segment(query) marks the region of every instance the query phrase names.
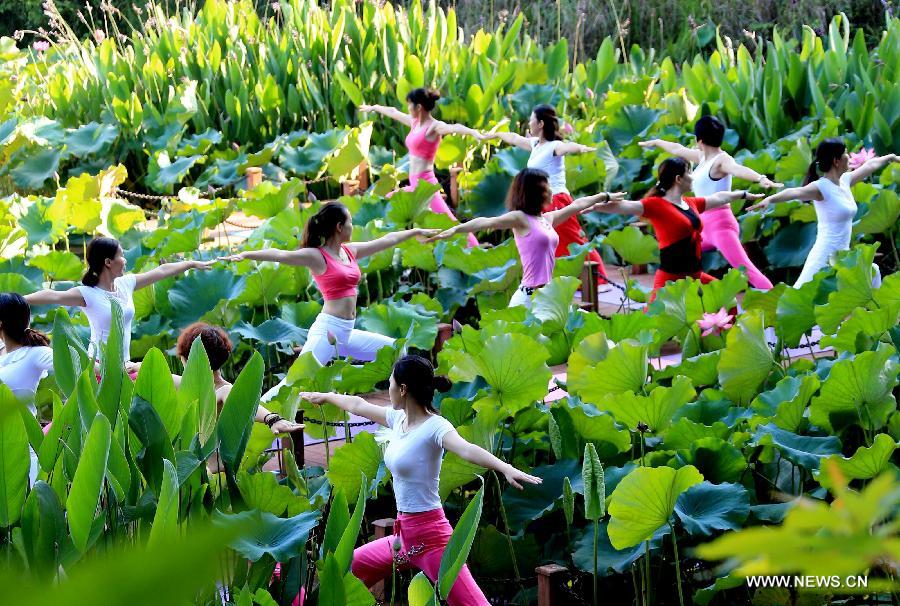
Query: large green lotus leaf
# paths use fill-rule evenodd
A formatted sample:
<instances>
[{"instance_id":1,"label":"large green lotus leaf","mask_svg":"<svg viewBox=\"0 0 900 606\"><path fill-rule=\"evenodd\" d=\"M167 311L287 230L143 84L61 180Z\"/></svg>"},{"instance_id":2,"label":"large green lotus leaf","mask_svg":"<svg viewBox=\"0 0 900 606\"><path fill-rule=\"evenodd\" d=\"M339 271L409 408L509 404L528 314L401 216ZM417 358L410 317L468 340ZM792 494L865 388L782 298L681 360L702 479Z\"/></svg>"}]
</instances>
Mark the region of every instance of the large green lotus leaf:
<instances>
[{"instance_id":1,"label":"large green lotus leaf","mask_svg":"<svg viewBox=\"0 0 900 606\"><path fill-rule=\"evenodd\" d=\"M886 344L881 344L876 351L868 351L851 358L838 361L831 368L828 378L824 381L819 395L812 400L809 417L810 422L831 432L836 433L851 425L858 425L870 431L878 430L884 426L888 417L898 407L892 392L897 383L897 376L900 371L900 365L896 361L896 348Z\"/></svg>"},{"instance_id":2,"label":"large green lotus leaf","mask_svg":"<svg viewBox=\"0 0 900 606\"><path fill-rule=\"evenodd\" d=\"M705 438L725 438L730 431L727 425L720 421L714 421L711 426L682 417L670 425L664 433L664 447L669 450L690 450L691 446L695 441Z\"/></svg>"},{"instance_id":3,"label":"large green lotus leaf","mask_svg":"<svg viewBox=\"0 0 900 606\"><path fill-rule=\"evenodd\" d=\"M306 341L307 331L291 324L279 318L272 318L255 327L243 322L237 324L231 329L246 339L254 340L264 344L281 344L285 345L300 344Z\"/></svg>"},{"instance_id":4,"label":"large green lotus leaf","mask_svg":"<svg viewBox=\"0 0 900 606\"><path fill-rule=\"evenodd\" d=\"M467 248L463 245L441 242L436 245L434 249L435 258L442 267L458 270L470 275L492 268L502 266L512 260L518 261L518 251L513 242L508 240L502 244L488 249L479 247Z\"/></svg>"},{"instance_id":5,"label":"large green lotus leaf","mask_svg":"<svg viewBox=\"0 0 900 606\"><path fill-rule=\"evenodd\" d=\"M27 206L27 210L18 220L18 225L26 232L29 247L41 243L52 244L61 238L65 232L67 225L65 219L58 216L54 217L49 211L52 200L44 199L36 199Z\"/></svg>"},{"instance_id":6,"label":"large green lotus leaf","mask_svg":"<svg viewBox=\"0 0 900 606\"><path fill-rule=\"evenodd\" d=\"M74 129L69 129L65 138L66 154L78 158L84 158L90 155L98 155L106 153L118 136L118 128L112 124L100 124L96 122L91 122Z\"/></svg>"},{"instance_id":7,"label":"large green lotus leaf","mask_svg":"<svg viewBox=\"0 0 900 606\"><path fill-rule=\"evenodd\" d=\"M870 201L867 210L858 221L853 224L853 235L866 234L880 234L896 228L900 215L900 198L895 191L888 189L881 189L875 199Z\"/></svg>"},{"instance_id":8,"label":"large green lotus leaf","mask_svg":"<svg viewBox=\"0 0 900 606\"><path fill-rule=\"evenodd\" d=\"M133 228L146 220L145 211L138 206L112 198L104 197L102 203L101 225L99 231L115 238L122 238Z\"/></svg>"},{"instance_id":9,"label":"large green lotus leaf","mask_svg":"<svg viewBox=\"0 0 900 606\"><path fill-rule=\"evenodd\" d=\"M46 254L34 257L30 259L29 264L42 270L53 281L78 280L82 275L84 268L81 260L71 252L54 250Z\"/></svg>"},{"instance_id":10,"label":"large green lotus leaf","mask_svg":"<svg viewBox=\"0 0 900 606\"><path fill-rule=\"evenodd\" d=\"M702 300L704 309L709 312L716 312L722 308L730 309L737 304L736 295L747 289L748 283L747 278L743 271L732 268L720 279L702 286Z\"/></svg>"},{"instance_id":11,"label":"large green lotus leaf","mask_svg":"<svg viewBox=\"0 0 900 606\"><path fill-rule=\"evenodd\" d=\"M68 179L64 188L58 189L55 198L49 209L49 217L55 221L63 221L81 231L85 233L92 233L101 223L102 203L100 199L101 193L99 179L88 174L83 174Z\"/></svg>"},{"instance_id":12,"label":"large green lotus leaf","mask_svg":"<svg viewBox=\"0 0 900 606\"><path fill-rule=\"evenodd\" d=\"M894 272L883 279L881 287L874 292L874 298L876 303L881 306L891 306L889 305L900 303L900 272Z\"/></svg>"},{"instance_id":13,"label":"large green lotus leaf","mask_svg":"<svg viewBox=\"0 0 900 606\"><path fill-rule=\"evenodd\" d=\"M324 158L324 170L332 177L337 179L354 175L359 164L367 158L373 123L367 122L358 127L352 128L333 151Z\"/></svg>"},{"instance_id":14,"label":"large green lotus leaf","mask_svg":"<svg viewBox=\"0 0 900 606\"><path fill-rule=\"evenodd\" d=\"M220 301L239 298L244 286L245 278L225 269L216 269L211 271L199 272L193 272L177 281L168 291L168 300L172 307L174 325L183 327L198 320L205 314L214 309Z\"/></svg>"},{"instance_id":15,"label":"large green lotus leaf","mask_svg":"<svg viewBox=\"0 0 900 606\"><path fill-rule=\"evenodd\" d=\"M435 194L441 190L440 184L433 184L422 179L413 191L400 190L394 193L389 200L385 217L390 223L401 228L411 226L429 207L430 202Z\"/></svg>"},{"instance_id":16,"label":"large green lotus leaf","mask_svg":"<svg viewBox=\"0 0 900 606\"><path fill-rule=\"evenodd\" d=\"M352 443L343 445L332 454L326 474L335 490L343 490L349 499L357 499L361 487L361 472L367 478L377 478L378 469L383 460L381 447L377 444L373 435L367 432L361 432L353 438Z\"/></svg>"},{"instance_id":17,"label":"large green lotus leaf","mask_svg":"<svg viewBox=\"0 0 900 606\"><path fill-rule=\"evenodd\" d=\"M28 486L29 462L29 440L20 410L21 405L9 387L0 382L0 524L9 527L19 520L26 497L26 490Z\"/></svg>"},{"instance_id":18,"label":"large green lotus leaf","mask_svg":"<svg viewBox=\"0 0 900 606\"><path fill-rule=\"evenodd\" d=\"M698 438L690 444L690 452L679 452L679 459L694 465L703 475L708 480L715 483L739 481L747 468L747 462L739 449L722 439L717 437Z\"/></svg>"},{"instance_id":19,"label":"large green lotus leaf","mask_svg":"<svg viewBox=\"0 0 900 606\"><path fill-rule=\"evenodd\" d=\"M704 310L699 293L700 283L692 279L684 279L667 285L658 291L656 299L648 307L648 314L657 318L657 326L662 342L667 341L674 337L683 339L686 332L693 329L697 320L701 318Z\"/></svg>"},{"instance_id":20,"label":"large green lotus leaf","mask_svg":"<svg viewBox=\"0 0 900 606\"><path fill-rule=\"evenodd\" d=\"M299 179L292 179L278 186L270 181L265 181L250 191L243 192L243 199L239 202L238 207L247 214L263 218L272 218L291 206L293 201L299 197L305 198L306 185Z\"/></svg>"},{"instance_id":21,"label":"large green lotus leaf","mask_svg":"<svg viewBox=\"0 0 900 606\"><path fill-rule=\"evenodd\" d=\"M606 179L606 167L600 156L594 153L563 156L565 160L566 183L571 192L576 192L589 187L594 190L601 189Z\"/></svg>"},{"instance_id":22,"label":"large green lotus leaf","mask_svg":"<svg viewBox=\"0 0 900 606\"><path fill-rule=\"evenodd\" d=\"M236 482L242 497L248 508L270 513L277 516L282 516L291 504L296 507L299 503L304 511L310 509L309 501L295 495L288 486L279 484L277 474L262 471L252 474L242 471L237 475Z\"/></svg>"},{"instance_id":23,"label":"large green lotus leaf","mask_svg":"<svg viewBox=\"0 0 900 606\"><path fill-rule=\"evenodd\" d=\"M795 433L799 428L804 416L806 407L813 395L818 391L820 384L818 377L814 374L799 376L791 376L781 379L773 389L761 393L752 400L751 407L757 414L771 419L776 426Z\"/></svg>"},{"instance_id":24,"label":"large green lotus leaf","mask_svg":"<svg viewBox=\"0 0 900 606\"><path fill-rule=\"evenodd\" d=\"M147 184L155 191L172 194L173 186L182 182L189 172L195 165L205 163L206 155L195 155L183 157L177 157L173 162L165 149L153 156L149 165Z\"/></svg>"},{"instance_id":25,"label":"large green lotus leaf","mask_svg":"<svg viewBox=\"0 0 900 606\"><path fill-rule=\"evenodd\" d=\"M418 268L428 272L437 272L439 268L433 253L433 248L430 244L422 243L415 239L409 239L398 246L401 251L401 260L403 268Z\"/></svg>"},{"instance_id":26,"label":"large green lotus leaf","mask_svg":"<svg viewBox=\"0 0 900 606\"><path fill-rule=\"evenodd\" d=\"M858 246L848 253L841 255L835 266L837 278L837 289L828 295L827 305L817 306L815 310L815 316L824 334L834 334L841 322L857 307L864 307L873 300L873 290L872 282L874 270L872 266L875 252L875 248L871 246Z\"/></svg>"},{"instance_id":27,"label":"large green lotus leaf","mask_svg":"<svg viewBox=\"0 0 900 606\"><path fill-rule=\"evenodd\" d=\"M622 107L608 118L607 122L609 127L605 134L605 139L614 151L619 151L638 137L643 136L657 121L663 111L649 108L643 105L627 105Z\"/></svg>"},{"instance_id":28,"label":"large green lotus leaf","mask_svg":"<svg viewBox=\"0 0 900 606\"><path fill-rule=\"evenodd\" d=\"M58 170L61 153L58 149L40 149L34 153L29 154L25 159L13 168L9 172L16 186L25 189L40 189L48 179L52 177Z\"/></svg>"},{"instance_id":29,"label":"large green lotus leaf","mask_svg":"<svg viewBox=\"0 0 900 606\"><path fill-rule=\"evenodd\" d=\"M264 262L255 265L252 271L243 275L245 279L243 292L236 301L239 304L247 304L251 306L263 306L276 304L280 298L289 298L302 292L310 284L310 274L306 268Z\"/></svg>"},{"instance_id":30,"label":"large green lotus leaf","mask_svg":"<svg viewBox=\"0 0 900 606\"><path fill-rule=\"evenodd\" d=\"M572 304L575 292L580 288L580 280L573 277L559 277L553 279L535 294L530 312L543 323L543 333L548 334L562 330L566 324Z\"/></svg>"},{"instance_id":31,"label":"large green lotus leaf","mask_svg":"<svg viewBox=\"0 0 900 606\"><path fill-rule=\"evenodd\" d=\"M400 339L394 343L392 347L383 347L379 349L374 360L361 365L347 365L342 371L339 379L336 383L336 387L341 393L360 394L372 391L376 384L389 379L394 364L400 357L405 345L405 339ZM367 477L375 477L368 474Z\"/></svg>"},{"instance_id":32,"label":"large green lotus leaf","mask_svg":"<svg viewBox=\"0 0 900 606\"><path fill-rule=\"evenodd\" d=\"M724 392L734 402L746 406L757 393L758 388L766 381L775 363L772 352L766 341L763 323L763 314L758 311L744 313L738 320L736 325L727 333L726 346L722 351L718 367L720 381Z\"/></svg>"},{"instance_id":33,"label":"large green lotus leaf","mask_svg":"<svg viewBox=\"0 0 900 606\"><path fill-rule=\"evenodd\" d=\"M222 142L222 133L212 128L210 128L201 133L196 133L189 137L182 139L178 146L177 156L190 156L208 153L214 146Z\"/></svg>"},{"instance_id":34,"label":"large green lotus leaf","mask_svg":"<svg viewBox=\"0 0 900 606\"><path fill-rule=\"evenodd\" d=\"M675 411L693 399L696 393L689 378L679 376L674 379L671 387L656 387L647 395L627 391L616 394L608 394L596 402L597 408L611 413L621 423L633 431L640 422L648 425L651 431L660 432L666 429L672 421Z\"/></svg>"},{"instance_id":35,"label":"large green lotus leaf","mask_svg":"<svg viewBox=\"0 0 900 606\"><path fill-rule=\"evenodd\" d=\"M570 255L562 257L557 257L553 269L553 278L568 276L579 278L584 270L585 261L589 253L594 247L590 241L582 245L573 244L569 246Z\"/></svg>"},{"instance_id":36,"label":"large green lotus leaf","mask_svg":"<svg viewBox=\"0 0 900 606\"><path fill-rule=\"evenodd\" d=\"M314 509L290 518L282 519L270 513L253 510L231 515L216 511L212 523L219 528L229 528L235 525L248 525L249 532L244 532L228 544L243 557L255 562L265 555L269 555L279 562L287 562L301 553L305 548L309 534L318 523L321 512Z\"/></svg>"},{"instance_id":37,"label":"large green lotus leaf","mask_svg":"<svg viewBox=\"0 0 900 606\"><path fill-rule=\"evenodd\" d=\"M347 131L343 129L335 129L320 133L310 133L303 147L301 148L286 146L281 149L278 159L280 166L290 172L299 176L315 176L323 169L325 158L335 150L345 139Z\"/></svg>"},{"instance_id":38,"label":"large green lotus leaf","mask_svg":"<svg viewBox=\"0 0 900 606\"><path fill-rule=\"evenodd\" d=\"M778 302L784 292L791 287L784 283L778 283L772 289L765 291L750 289L745 292L742 302L742 306L745 311L754 310L761 310L764 314L766 326L774 326L776 323Z\"/></svg>"},{"instance_id":39,"label":"large green lotus leaf","mask_svg":"<svg viewBox=\"0 0 900 606\"><path fill-rule=\"evenodd\" d=\"M741 528L749 513L749 496L747 490L742 485L734 483L713 484L707 480L693 486L680 495L676 504L675 512L689 534L707 536L718 530L736 530Z\"/></svg>"},{"instance_id":40,"label":"large green lotus leaf","mask_svg":"<svg viewBox=\"0 0 900 606\"><path fill-rule=\"evenodd\" d=\"M74 545L80 552L84 552L88 546L97 506L100 500L110 447L111 431L109 422L103 414L97 414L92 423L72 481L72 486L66 501L67 518Z\"/></svg>"},{"instance_id":41,"label":"large green lotus leaf","mask_svg":"<svg viewBox=\"0 0 900 606\"><path fill-rule=\"evenodd\" d=\"M900 324L900 302L895 301L884 307L874 310L868 310L859 306L853 310L849 317L841 323L836 335L830 336L826 335L821 338L821 347L833 347L839 351L854 353L864 350L869 349L874 341L879 339L888 331Z\"/></svg>"},{"instance_id":42,"label":"large green lotus leaf","mask_svg":"<svg viewBox=\"0 0 900 606\"><path fill-rule=\"evenodd\" d=\"M598 525L599 530L597 539L598 555L597 561L598 567L598 576L610 576L612 572L623 573L628 570L635 561L646 553L643 543L624 549L617 549L611 544L608 532L609 521L603 521ZM588 573L593 573L593 558L594 528L592 524L584 528L584 534L574 542L575 551L571 554L573 562L578 569ZM650 550L656 550L662 546L664 537L672 532L666 524L657 530L650 541Z\"/></svg>"},{"instance_id":43,"label":"large green lotus leaf","mask_svg":"<svg viewBox=\"0 0 900 606\"><path fill-rule=\"evenodd\" d=\"M408 346L426 350L430 350L434 344L437 333L437 318L434 313L426 310L421 305L413 305L403 301L372 304L358 316L358 324L361 329L397 338L408 338Z\"/></svg>"},{"instance_id":44,"label":"large green lotus leaf","mask_svg":"<svg viewBox=\"0 0 900 606\"><path fill-rule=\"evenodd\" d=\"M831 465L836 465L847 481L858 479L873 479L891 466L891 457L899 444L890 435L882 433L876 435L870 447L861 446L850 458L834 455L827 457L823 460L823 466L827 469ZM835 486L834 479L830 474L822 473L821 469L815 475L822 486L833 490Z\"/></svg>"},{"instance_id":45,"label":"large green lotus leaf","mask_svg":"<svg viewBox=\"0 0 900 606\"><path fill-rule=\"evenodd\" d=\"M769 445L777 447L781 452L783 456L796 464L811 470L817 470L822 459L828 455L840 453L840 440L834 436L823 437L803 436L781 429L771 423L766 425L761 425L756 428L750 446Z\"/></svg>"},{"instance_id":46,"label":"large green lotus leaf","mask_svg":"<svg viewBox=\"0 0 900 606\"><path fill-rule=\"evenodd\" d=\"M606 345L604 333L598 333L585 339L575 348L575 352L589 360L591 355L602 358L594 365L579 363L575 372L570 367L567 377L567 384L570 392L580 397L584 402L597 403L604 400L607 395L615 395L627 392L641 392L646 382L648 371L648 347L629 340L621 342L608 349L604 356L602 349Z\"/></svg>"},{"instance_id":47,"label":"large green lotus leaf","mask_svg":"<svg viewBox=\"0 0 900 606\"><path fill-rule=\"evenodd\" d=\"M714 385L718 379L718 366L722 350L718 350L683 359L680 364L667 366L660 371L654 374L654 380L683 376L689 378L694 387Z\"/></svg>"},{"instance_id":48,"label":"large green lotus leaf","mask_svg":"<svg viewBox=\"0 0 900 606\"><path fill-rule=\"evenodd\" d=\"M508 486L504 491L502 498L507 510L507 517L511 532L518 534L531 522L536 520L553 510L562 497L564 480L568 477L575 492L582 492L581 463L576 459L564 459L550 465L540 465L528 472L543 479L542 485L525 484L522 491Z\"/></svg>"},{"instance_id":49,"label":"large green lotus leaf","mask_svg":"<svg viewBox=\"0 0 900 606\"><path fill-rule=\"evenodd\" d=\"M801 337L809 332L816 324L815 312L816 304L824 302L827 288L823 283L826 275L824 272L818 272L811 281L804 284L798 289L792 288L786 288L778 301L776 311L776 332L788 347L796 347L800 342Z\"/></svg>"},{"instance_id":50,"label":"large green lotus leaf","mask_svg":"<svg viewBox=\"0 0 900 606\"><path fill-rule=\"evenodd\" d=\"M660 527L668 524L680 494L690 487L703 481L703 477L695 467L688 465L677 470L667 467L650 468L642 467L636 469L626 476L613 491L609 508L610 518L608 531L611 544L615 549L626 549L652 537Z\"/></svg>"},{"instance_id":51,"label":"large green lotus leaf","mask_svg":"<svg viewBox=\"0 0 900 606\"><path fill-rule=\"evenodd\" d=\"M605 460L629 449L631 445L631 437L627 430L617 428L613 417L607 414L591 414L582 407L567 405L564 400L553 407L553 417L561 431L565 427L562 448L566 449L572 445L572 451L578 455L583 451L584 443L588 442L594 444L600 458ZM570 454L569 450L564 450L565 454Z\"/></svg>"},{"instance_id":52,"label":"large green lotus leaf","mask_svg":"<svg viewBox=\"0 0 900 606\"><path fill-rule=\"evenodd\" d=\"M509 556L509 549L506 534L501 532L492 524L488 524L479 529L470 553L469 564L475 567L479 574L500 579L507 574L514 574L513 564ZM534 534L527 534L520 538L511 537L513 548L516 555L517 565L522 569L532 569L538 565L540 561L541 548Z\"/></svg>"},{"instance_id":53,"label":"large green lotus leaf","mask_svg":"<svg viewBox=\"0 0 900 606\"><path fill-rule=\"evenodd\" d=\"M506 211L504 203L513 178L504 172L487 172L483 170L473 174L470 179L468 173L462 173L459 180L462 194L462 207L473 216L499 216Z\"/></svg>"},{"instance_id":54,"label":"large green lotus leaf","mask_svg":"<svg viewBox=\"0 0 900 606\"><path fill-rule=\"evenodd\" d=\"M624 261L631 264L657 263L659 259L659 248L657 240L651 235L642 233L637 227L629 225L622 229L608 233L602 242L611 246Z\"/></svg>"},{"instance_id":55,"label":"large green lotus leaf","mask_svg":"<svg viewBox=\"0 0 900 606\"><path fill-rule=\"evenodd\" d=\"M447 453L442 462L439 480L439 493L442 500L446 500L452 491L458 487L466 485L475 480L476 477L485 473L486 469L463 459L454 453ZM463 435L462 430L459 434ZM457 428L461 430L464 428Z\"/></svg>"},{"instance_id":56,"label":"large green lotus leaf","mask_svg":"<svg viewBox=\"0 0 900 606\"><path fill-rule=\"evenodd\" d=\"M788 224L780 229L764 249L767 260L774 268L798 267L803 265L815 241L817 231L816 222L799 222Z\"/></svg>"}]
</instances>

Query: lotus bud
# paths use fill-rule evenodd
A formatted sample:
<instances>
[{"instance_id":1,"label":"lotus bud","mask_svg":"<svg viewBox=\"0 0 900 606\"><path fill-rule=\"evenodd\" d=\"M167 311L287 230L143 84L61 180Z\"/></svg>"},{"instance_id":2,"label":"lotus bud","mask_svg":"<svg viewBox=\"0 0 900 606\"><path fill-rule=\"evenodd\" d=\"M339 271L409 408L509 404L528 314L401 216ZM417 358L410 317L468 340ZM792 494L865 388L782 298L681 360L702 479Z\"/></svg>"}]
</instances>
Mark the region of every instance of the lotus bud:
<instances>
[{"instance_id":1,"label":"lotus bud","mask_svg":"<svg viewBox=\"0 0 900 606\"><path fill-rule=\"evenodd\" d=\"M641 421L641 422L638 423L636 427L637 431L643 434L649 431L649 426L645 423Z\"/></svg>"},{"instance_id":2,"label":"lotus bud","mask_svg":"<svg viewBox=\"0 0 900 606\"><path fill-rule=\"evenodd\" d=\"M329 344L333 346L337 345L337 341L336 337L333 332L329 330L328 332L327 330L327 339Z\"/></svg>"},{"instance_id":3,"label":"lotus bud","mask_svg":"<svg viewBox=\"0 0 900 606\"><path fill-rule=\"evenodd\" d=\"M591 100L595 99L595 95L594 91L590 88L586 88L586 94L587 98Z\"/></svg>"},{"instance_id":4,"label":"lotus bud","mask_svg":"<svg viewBox=\"0 0 900 606\"><path fill-rule=\"evenodd\" d=\"M453 319L451 325L453 334L457 334L462 332L463 328L463 326L455 319Z\"/></svg>"}]
</instances>

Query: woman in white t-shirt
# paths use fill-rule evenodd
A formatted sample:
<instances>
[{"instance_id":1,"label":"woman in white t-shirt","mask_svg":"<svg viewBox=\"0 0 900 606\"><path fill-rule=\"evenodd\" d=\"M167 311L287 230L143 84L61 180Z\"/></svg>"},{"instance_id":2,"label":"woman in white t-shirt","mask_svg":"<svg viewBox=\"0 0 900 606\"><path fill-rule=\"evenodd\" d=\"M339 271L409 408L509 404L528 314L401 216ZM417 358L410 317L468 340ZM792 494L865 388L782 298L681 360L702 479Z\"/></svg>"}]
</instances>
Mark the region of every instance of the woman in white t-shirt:
<instances>
[{"instance_id":1,"label":"woman in white t-shirt","mask_svg":"<svg viewBox=\"0 0 900 606\"><path fill-rule=\"evenodd\" d=\"M540 484L542 480L517 469L482 448L463 439L450 422L438 414L431 404L435 390L446 391L451 386L447 377L435 376L431 363L424 358L408 355L395 363L390 380L389 394L392 407L374 405L359 397L327 393L302 392L300 397L314 404L331 403L346 411L369 419L392 430L384 456L385 465L391 471L398 512L393 535L376 540L356 549L353 555L352 572L370 587L391 574L394 562L402 569L413 567L420 569L433 581L437 578L441 559L453 530L445 516L438 490L442 455L447 450L476 465L501 472L512 486L522 490L522 483ZM489 603L464 565L446 600L450 606L481 606ZM395 554L394 544L399 544L400 552Z\"/></svg>"},{"instance_id":2,"label":"woman in white t-shirt","mask_svg":"<svg viewBox=\"0 0 900 606\"><path fill-rule=\"evenodd\" d=\"M127 368L134 370L129 363L132 322L135 311L133 297L134 291L151 285L159 281L185 272L190 269L207 270L214 261L204 262L192 260L164 264L143 273L125 274L126 261L123 250L116 239L101 237L92 240L87 249L86 258L88 269L82 280L82 285L64 291L44 290L25 296L25 300L32 305L50 304L83 307L92 331L88 354L98 360L102 346L107 341L111 323L111 302L114 298L122 308L124 321L123 342L123 357Z\"/></svg>"},{"instance_id":3,"label":"woman in white t-shirt","mask_svg":"<svg viewBox=\"0 0 900 606\"><path fill-rule=\"evenodd\" d=\"M817 217L817 233L815 242L807 257L800 275L794 285L795 289L810 281L817 272L828 265L835 253L850 248L853 221L857 212L857 206L850 188L893 161L900 161L896 153L870 159L851 171L845 142L838 138L829 138L822 141L818 146L802 187L789 188L768 197L746 210L756 210L778 202L794 200L813 202ZM872 282L875 287L880 286L881 278L878 266L872 264Z\"/></svg>"},{"instance_id":4,"label":"woman in white t-shirt","mask_svg":"<svg viewBox=\"0 0 900 606\"><path fill-rule=\"evenodd\" d=\"M32 414L37 414L33 401L40 380L53 370L53 353L47 337L40 332L30 328L30 307L21 295L14 293L0 293L0 384L6 385L17 399L25 402ZM29 477L32 483L36 480L38 471L38 460L35 452L29 447L31 462Z\"/></svg>"}]
</instances>

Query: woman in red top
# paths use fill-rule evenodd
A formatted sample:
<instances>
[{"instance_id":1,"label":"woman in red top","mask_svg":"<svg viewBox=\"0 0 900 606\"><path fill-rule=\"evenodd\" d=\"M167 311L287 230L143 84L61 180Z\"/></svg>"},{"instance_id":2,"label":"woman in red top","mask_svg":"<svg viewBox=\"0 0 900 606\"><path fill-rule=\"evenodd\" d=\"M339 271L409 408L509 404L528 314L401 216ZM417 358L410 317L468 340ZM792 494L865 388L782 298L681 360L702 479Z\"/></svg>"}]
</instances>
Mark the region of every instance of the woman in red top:
<instances>
[{"instance_id":1,"label":"woman in red top","mask_svg":"<svg viewBox=\"0 0 900 606\"><path fill-rule=\"evenodd\" d=\"M652 224L660 245L660 264L654 276L653 290L650 301L654 300L658 290L668 282L691 276L705 284L715 279L702 271L701 258L701 241L702 223L700 214L706 210L721 207L737 199L756 200L763 198L764 194L752 194L744 190L718 192L704 198L683 196L692 188L692 179L688 164L683 158L668 158L660 164L658 171L658 182L642 201L614 201L595 205L592 210L610 213L641 216Z\"/></svg>"},{"instance_id":2,"label":"woman in red top","mask_svg":"<svg viewBox=\"0 0 900 606\"><path fill-rule=\"evenodd\" d=\"M361 273L357 260L396 246L413 237L425 238L438 233L439 229L412 229L395 232L367 242L350 242L353 229L352 216L343 204L332 202L323 205L306 225L300 249L291 251L270 248L261 250L245 251L225 258L231 261L251 260L276 262L308 267L324 298L323 307L310 329L301 353L312 352L318 363L326 364L338 354L362 361L372 361L379 349L393 343L394 338L354 328L358 290ZM329 342L329 332L334 338L334 342Z\"/></svg>"}]
</instances>

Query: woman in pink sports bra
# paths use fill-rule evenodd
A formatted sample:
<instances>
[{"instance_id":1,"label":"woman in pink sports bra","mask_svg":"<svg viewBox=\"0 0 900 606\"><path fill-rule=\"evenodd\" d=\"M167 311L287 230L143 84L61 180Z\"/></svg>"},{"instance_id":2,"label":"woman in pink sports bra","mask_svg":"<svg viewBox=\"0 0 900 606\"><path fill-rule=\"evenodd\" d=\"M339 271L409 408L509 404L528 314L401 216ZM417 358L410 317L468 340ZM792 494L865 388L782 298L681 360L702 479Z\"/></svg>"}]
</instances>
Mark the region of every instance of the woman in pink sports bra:
<instances>
[{"instance_id":1,"label":"woman in pink sports bra","mask_svg":"<svg viewBox=\"0 0 900 606\"><path fill-rule=\"evenodd\" d=\"M508 303L510 307L521 305L530 308L533 293L552 279L559 236L554 229L556 225L602 201L615 201L624 199L625 194L603 192L577 199L565 207L549 212L542 212L550 203L552 195L548 174L541 169L525 168L517 174L510 188L506 202L508 213L495 217L480 217L441 232L428 240L446 239L455 235L485 229L512 229L522 264L523 272L522 282Z\"/></svg>"},{"instance_id":2,"label":"woman in pink sports bra","mask_svg":"<svg viewBox=\"0 0 900 606\"><path fill-rule=\"evenodd\" d=\"M781 188L784 184L771 181L768 177L740 164L721 147L725 132L725 125L714 116L707 115L700 118L695 125L696 149L689 148L677 143L656 139L640 142L640 146L646 148L657 147L696 165L692 174L694 196L705 198L721 191L730 191L733 176L759 185L764 188ZM751 261L740 241L740 227L729 205L702 212L702 251L718 249L731 266L746 268L750 285L757 289L768 290L772 288L772 283Z\"/></svg>"},{"instance_id":3,"label":"woman in pink sports bra","mask_svg":"<svg viewBox=\"0 0 900 606\"><path fill-rule=\"evenodd\" d=\"M434 161L442 136L450 134L467 135L481 140L481 133L475 130L459 124L449 124L433 118L431 113L440 97L439 93L433 89L417 88L409 92L406 97L408 113L404 113L393 107L377 105L359 105L360 111L368 112L372 111L396 120L410 127L410 131L405 140L409 153L409 186L403 189L413 191L421 180L434 184L438 183L434 170ZM456 222L457 219L438 191L431 200L430 207L433 212L447 215ZM477 239L471 233L468 237L468 246L478 246Z\"/></svg>"},{"instance_id":4,"label":"woman in pink sports bra","mask_svg":"<svg viewBox=\"0 0 900 606\"><path fill-rule=\"evenodd\" d=\"M353 229L352 216L343 204L332 202L323 205L306 224L300 250L289 251L271 248L238 253L224 258L230 261L254 260L275 262L308 267L324 299L323 307L310 329L301 353L311 352L318 362L325 365L337 354L361 361L373 361L378 350L393 343L394 338L354 328L358 289L361 273L357 260L396 246L413 237L425 237L438 233L435 229L412 229L395 232L367 242L350 242ZM334 334L336 344L328 343L328 333ZM262 398L264 402L275 393L271 392Z\"/></svg>"}]
</instances>

